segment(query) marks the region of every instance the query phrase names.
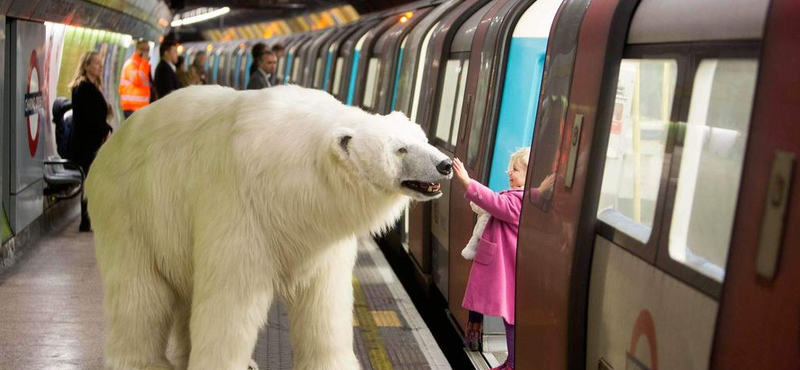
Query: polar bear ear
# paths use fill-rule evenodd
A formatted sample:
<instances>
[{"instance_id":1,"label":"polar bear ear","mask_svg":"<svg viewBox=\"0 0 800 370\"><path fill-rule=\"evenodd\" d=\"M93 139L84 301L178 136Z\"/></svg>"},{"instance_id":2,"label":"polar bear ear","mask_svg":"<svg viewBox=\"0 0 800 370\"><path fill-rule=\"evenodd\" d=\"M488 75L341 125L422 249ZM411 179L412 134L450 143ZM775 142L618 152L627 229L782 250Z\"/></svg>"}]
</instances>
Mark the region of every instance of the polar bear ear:
<instances>
[{"instance_id":1,"label":"polar bear ear","mask_svg":"<svg viewBox=\"0 0 800 370\"><path fill-rule=\"evenodd\" d=\"M350 153L350 142L354 135L355 135L355 131L349 128L345 127L339 127L334 133L333 139L331 145L332 150L341 160L345 161L349 159Z\"/></svg>"}]
</instances>

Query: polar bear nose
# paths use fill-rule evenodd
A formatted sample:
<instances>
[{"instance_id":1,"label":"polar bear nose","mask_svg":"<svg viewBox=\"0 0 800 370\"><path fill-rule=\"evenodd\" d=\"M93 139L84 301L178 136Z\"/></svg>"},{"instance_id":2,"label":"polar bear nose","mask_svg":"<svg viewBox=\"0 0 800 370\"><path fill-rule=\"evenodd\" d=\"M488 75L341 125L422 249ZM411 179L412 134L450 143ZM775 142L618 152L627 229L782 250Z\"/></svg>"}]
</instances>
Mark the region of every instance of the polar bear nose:
<instances>
[{"instance_id":1,"label":"polar bear nose","mask_svg":"<svg viewBox=\"0 0 800 370\"><path fill-rule=\"evenodd\" d=\"M442 174L443 175L448 175L451 173L452 169L452 161L449 159L445 159L436 166L438 172Z\"/></svg>"}]
</instances>

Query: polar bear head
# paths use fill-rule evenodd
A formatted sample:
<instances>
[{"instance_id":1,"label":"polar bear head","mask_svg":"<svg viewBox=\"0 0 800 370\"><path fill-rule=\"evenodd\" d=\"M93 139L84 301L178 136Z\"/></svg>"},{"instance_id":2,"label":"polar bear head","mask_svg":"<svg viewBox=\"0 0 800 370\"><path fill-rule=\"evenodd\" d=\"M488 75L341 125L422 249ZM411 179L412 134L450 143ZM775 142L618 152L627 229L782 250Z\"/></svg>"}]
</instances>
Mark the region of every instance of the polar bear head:
<instances>
[{"instance_id":1,"label":"polar bear head","mask_svg":"<svg viewBox=\"0 0 800 370\"><path fill-rule=\"evenodd\" d=\"M440 183L452 178L452 161L444 154L428 143L427 138L420 126L410 121L401 112L395 112L386 116L373 116L365 115L368 121L358 124L340 127L335 130L331 146L337 157L349 168L359 174L361 179L373 186L386 192L403 194L415 200L424 201L435 199L441 196Z\"/></svg>"}]
</instances>

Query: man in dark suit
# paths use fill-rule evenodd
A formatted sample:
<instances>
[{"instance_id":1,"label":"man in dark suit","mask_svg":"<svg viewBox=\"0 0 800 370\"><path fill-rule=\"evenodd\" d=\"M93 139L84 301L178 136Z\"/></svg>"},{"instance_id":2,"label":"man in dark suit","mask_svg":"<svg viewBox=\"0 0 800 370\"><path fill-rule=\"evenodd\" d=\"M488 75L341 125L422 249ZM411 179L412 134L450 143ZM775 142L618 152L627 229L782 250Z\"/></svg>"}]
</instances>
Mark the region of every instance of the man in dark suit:
<instances>
[{"instance_id":1,"label":"man in dark suit","mask_svg":"<svg viewBox=\"0 0 800 370\"><path fill-rule=\"evenodd\" d=\"M155 73L154 82L157 94L157 98L162 98L171 92L181 87L181 85L176 73L176 64L178 55L176 42L166 41L159 46L160 57L160 61L156 68Z\"/></svg>"},{"instance_id":2,"label":"man in dark suit","mask_svg":"<svg viewBox=\"0 0 800 370\"><path fill-rule=\"evenodd\" d=\"M260 89L272 86L272 77L276 71L277 61L276 55L271 51L264 51L258 59L258 69L253 73L251 75L247 85L247 89Z\"/></svg>"}]
</instances>

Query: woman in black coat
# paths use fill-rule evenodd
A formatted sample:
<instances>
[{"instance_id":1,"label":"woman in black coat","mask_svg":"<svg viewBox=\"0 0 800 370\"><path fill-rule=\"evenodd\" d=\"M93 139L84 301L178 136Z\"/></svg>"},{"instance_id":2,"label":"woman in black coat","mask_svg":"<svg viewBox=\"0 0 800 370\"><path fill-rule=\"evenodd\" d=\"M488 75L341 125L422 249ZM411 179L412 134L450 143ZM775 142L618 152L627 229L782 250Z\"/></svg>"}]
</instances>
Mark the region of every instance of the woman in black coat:
<instances>
[{"instance_id":1,"label":"woman in black coat","mask_svg":"<svg viewBox=\"0 0 800 370\"><path fill-rule=\"evenodd\" d=\"M112 130L107 121L111 110L102 92L102 83L101 76L103 68L100 56L97 52L91 51L83 54L76 72L75 76L69 86L72 91L73 125L69 147L69 158L78 164L87 175L94 160L98 150ZM81 205L81 218L80 231L91 231L91 223L87 212L86 201L82 198Z\"/></svg>"}]
</instances>

